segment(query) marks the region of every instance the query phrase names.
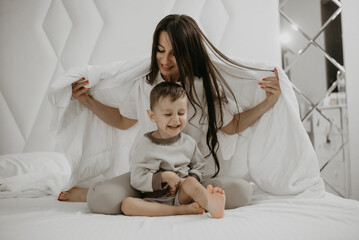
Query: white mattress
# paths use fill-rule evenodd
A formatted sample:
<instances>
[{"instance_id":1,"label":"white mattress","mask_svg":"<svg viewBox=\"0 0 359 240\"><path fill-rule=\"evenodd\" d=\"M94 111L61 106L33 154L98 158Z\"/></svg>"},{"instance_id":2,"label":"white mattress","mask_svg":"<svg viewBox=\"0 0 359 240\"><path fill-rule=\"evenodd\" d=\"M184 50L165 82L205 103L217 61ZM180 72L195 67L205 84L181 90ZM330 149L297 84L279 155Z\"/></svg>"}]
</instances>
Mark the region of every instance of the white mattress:
<instances>
[{"instance_id":1,"label":"white mattress","mask_svg":"<svg viewBox=\"0 0 359 240\"><path fill-rule=\"evenodd\" d=\"M53 196L34 198L8 198L0 200L0 239L4 240L27 239L47 239L51 240L62 239L146 239L239 239L243 240L268 239L301 239L323 239L327 240L334 239L359 240L359 201L343 199L327 193L324 199L296 199L256 200L252 205L232 210L226 210L224 219L211 219L207 214L201 215L174 216L166 217L129 217L121 215L103 215L90 213L86 203L78 203L60 202Z\"/></svg>"}]
</instances>

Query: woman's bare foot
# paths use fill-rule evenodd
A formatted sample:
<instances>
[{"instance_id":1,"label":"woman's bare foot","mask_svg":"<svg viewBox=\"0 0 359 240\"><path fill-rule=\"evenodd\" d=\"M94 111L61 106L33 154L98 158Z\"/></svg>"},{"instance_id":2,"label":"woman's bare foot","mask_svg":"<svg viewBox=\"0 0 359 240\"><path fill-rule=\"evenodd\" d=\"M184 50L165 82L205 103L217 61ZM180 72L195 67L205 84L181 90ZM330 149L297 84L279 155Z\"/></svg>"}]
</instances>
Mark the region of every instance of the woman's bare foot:
<instances>
[{"instance_id":1,"label":"woman's bare foot","mask_svg":"<svg viewBox=\"0 0 359 240\"><path fill-rule=\"evenodd\" d=\"M62 192L59 194L58 199L60 201L79 202L86 202L86 198L88 190L88 188L84 188L74 187L70 189L70 190Z\"/></svg>"},{"instance_id":2,"label":"woman's bare foot","mask_svg":"<svg viewBox=\"0 0 359 240\"><path fill-rule=\"evenodd\" d=\"M205 211L205 209L200 206L201 205L196 202L191 203L186 205L180 205L181 208L183 208L183 211L180 211L184 214L203 214Z\"/></svg>"},{"instance_id":3,"label":"woman's bare foot","mask_svg":"<svg viewBox=\"0 0 359 240\"><path fill-rule=\"evenodd\" d=\"M223 189L216 187L214 189L212 185L208 185L207 187L208 195L208 204L207 208L206 208L213 218L223 218L224 214L225 204L225 194Z\"/></svg>"}]
</instances>

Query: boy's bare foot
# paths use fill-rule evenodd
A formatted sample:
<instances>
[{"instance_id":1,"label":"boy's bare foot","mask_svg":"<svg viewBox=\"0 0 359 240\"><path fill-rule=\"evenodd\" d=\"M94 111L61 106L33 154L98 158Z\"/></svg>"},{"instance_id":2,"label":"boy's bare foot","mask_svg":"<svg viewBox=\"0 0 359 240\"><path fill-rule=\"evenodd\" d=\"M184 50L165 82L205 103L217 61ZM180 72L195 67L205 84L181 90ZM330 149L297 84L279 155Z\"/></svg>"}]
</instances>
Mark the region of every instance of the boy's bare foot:
<instances>
[{"instance_id":1,"label":"boy's bare foot","mask_svg":"<svg viewBox=\"0 0 359 240\"><path fill-rule=\"evenodd\" d=\"M223 218L224 214L225 204L225 194L223 189L216 187L214 189L212 185L208 185L207 187L208 195L208 204L207 208L206 208L213 218Z\"/></svg>"},{"instance_id":2,"label":"boy's bare foot","mask_svg":"<svg viewBox=\"0 0 359 240\"><path fill-rule=\"evenodd\" d=\"M60 201L79 202L86 202L86 198L88 190L88 188L84 188L74 187L70 189L70 190L62 192L59 194L58 199Z\"/></svg>"},{"instance_id":3,"label":"boy's bare foot","mask_svg":"<svg viewBox=\"0 0 359 240\"><path fill-rule=\"evenodd\" d=\"M196 202L191 203L186 205L181 205L181 207L183 207L185 209L184 214L203 214L205 211L205 209L200 206L201 205Z\"/></svg>"}]
</instances>

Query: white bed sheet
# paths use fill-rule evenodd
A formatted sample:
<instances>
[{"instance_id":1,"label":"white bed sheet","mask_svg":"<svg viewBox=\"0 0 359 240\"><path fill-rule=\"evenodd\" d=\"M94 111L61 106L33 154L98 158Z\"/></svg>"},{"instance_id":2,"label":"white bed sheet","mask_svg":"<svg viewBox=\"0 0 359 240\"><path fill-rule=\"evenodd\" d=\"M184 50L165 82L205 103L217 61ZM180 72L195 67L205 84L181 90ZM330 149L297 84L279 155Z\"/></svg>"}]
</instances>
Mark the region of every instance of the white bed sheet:
<instances>
[{"instance_id":1,"label":"white bed sheet","mask_svg":"<svg viewBox=\"0 0 359 240\"><path fill-rule=\"evenodd\" d=\"M34 239L38 240L45 239L53 240L62 239L84 239L88 240L95 239L172 239L239 239L243 240L270 239L280 240L297 239L355 240L359 239L359 201L343 199L327 193L324 198L316 199L295 199L291 198L270 200L256 200L249 206L231 210L226 210L224 218L219 220L210 218L206 215L196 215L161 217L129 217L121 215L103 215L90 213L86 203L76 203L60 202L53 196L49 196L37 198L9 198L0 200L0 240Z\"/></svg>"}]
</instances>

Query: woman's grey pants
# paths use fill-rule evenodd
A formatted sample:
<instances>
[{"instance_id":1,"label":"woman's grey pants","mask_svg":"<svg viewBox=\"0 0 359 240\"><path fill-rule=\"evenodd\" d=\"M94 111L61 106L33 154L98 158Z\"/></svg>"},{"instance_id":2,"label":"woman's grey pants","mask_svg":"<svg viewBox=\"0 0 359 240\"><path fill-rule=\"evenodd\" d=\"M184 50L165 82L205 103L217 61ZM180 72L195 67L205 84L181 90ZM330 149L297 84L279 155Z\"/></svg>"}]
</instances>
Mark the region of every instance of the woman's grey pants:
<instances>
[{"instance_id":1,"label":"woman's grey pants","mask_svg":"<svg viewBox=\"0 0 359 240\"><path fill-rule=\"evenodd\" d=\"M110 214L121 214L121 202L127 197L140 197L140 192L132 188L130 184L130 174L129 172L111 179L97 183L89 188L87 196L87 201L89 208L93 213ZM201 183L206 187L209 183L215 187L220 187L225 191L226 197L226 210L248 205L250 203L252 196L252 189L249 183L243 179L224 176L223 176L210 179Z\"/></svg>"}]
</instances>

